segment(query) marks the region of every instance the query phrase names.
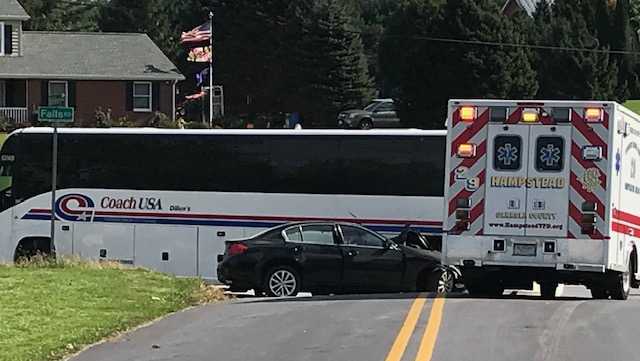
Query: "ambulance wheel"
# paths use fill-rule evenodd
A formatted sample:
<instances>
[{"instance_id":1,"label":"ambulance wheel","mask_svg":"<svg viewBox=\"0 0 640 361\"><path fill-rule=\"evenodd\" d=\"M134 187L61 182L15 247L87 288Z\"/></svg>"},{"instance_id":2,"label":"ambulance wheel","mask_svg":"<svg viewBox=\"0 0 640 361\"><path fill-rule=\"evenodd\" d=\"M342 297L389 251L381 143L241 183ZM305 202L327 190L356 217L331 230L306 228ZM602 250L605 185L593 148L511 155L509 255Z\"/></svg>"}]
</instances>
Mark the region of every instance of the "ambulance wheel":
<instances>
[{"instance_id":1,"label":"ambulance wheel","mask_svg":"<svg viewBox=\"0 0 640 361\"><path fill-rule=\"evenodd\" d=\"M624 272L617 272L611 275L611 292L612 299L619 300L626 300L629 295L631 287L631 264L629 261L629 268Z\"/></svg>"},{"instance_id":2,"label":"ambulance wheel","mask_svg":"<svg viewBox=\"0 0 640 361\"><path fill-rule=\"evenodd\" d=\"M545 299L550 299L555 298L556 290L558 286L558 282L541 282L540 285L540 289L541 297Z\"/></svg>"}]
</instances>

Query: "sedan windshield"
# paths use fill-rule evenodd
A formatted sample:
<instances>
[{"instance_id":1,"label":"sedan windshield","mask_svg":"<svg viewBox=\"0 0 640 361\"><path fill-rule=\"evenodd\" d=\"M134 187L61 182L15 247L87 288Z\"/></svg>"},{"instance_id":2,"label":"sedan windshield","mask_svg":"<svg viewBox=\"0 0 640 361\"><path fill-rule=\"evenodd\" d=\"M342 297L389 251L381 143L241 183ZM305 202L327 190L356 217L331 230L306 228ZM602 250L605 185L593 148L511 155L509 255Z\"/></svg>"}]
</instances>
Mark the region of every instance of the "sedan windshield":
<instances>
[{"instance_id":1,"label":"sedan windshield","mask_svg":"<svg viewBox=\"0 0 640 361\"><path fill-rule=\"evenodd\" d=\"M364 110L369 112L373 112L375 109L380 103L381 102L374 102L372 103L371 103L364 108Z\"/></svg>"}]
</instances>

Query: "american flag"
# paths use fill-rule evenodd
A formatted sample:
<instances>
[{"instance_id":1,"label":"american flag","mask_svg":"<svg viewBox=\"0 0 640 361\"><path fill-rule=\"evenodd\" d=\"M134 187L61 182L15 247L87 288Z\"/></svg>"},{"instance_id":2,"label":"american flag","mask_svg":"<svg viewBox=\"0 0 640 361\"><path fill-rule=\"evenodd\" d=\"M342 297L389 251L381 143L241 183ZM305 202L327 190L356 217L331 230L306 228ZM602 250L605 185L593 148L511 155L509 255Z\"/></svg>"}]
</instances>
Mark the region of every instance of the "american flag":
<instances>
[{"instance_id":1,"label":"american flag","mask_svg":"<svg viewBox=\"0 0 640 361\"><path fill-rule=\"evenodd\" d=\"M181 38L181 44L199 44L210 41L212 35L211 28L211 23L207 22L190 31L182 33Z\"/></svg>"}]
</instances>

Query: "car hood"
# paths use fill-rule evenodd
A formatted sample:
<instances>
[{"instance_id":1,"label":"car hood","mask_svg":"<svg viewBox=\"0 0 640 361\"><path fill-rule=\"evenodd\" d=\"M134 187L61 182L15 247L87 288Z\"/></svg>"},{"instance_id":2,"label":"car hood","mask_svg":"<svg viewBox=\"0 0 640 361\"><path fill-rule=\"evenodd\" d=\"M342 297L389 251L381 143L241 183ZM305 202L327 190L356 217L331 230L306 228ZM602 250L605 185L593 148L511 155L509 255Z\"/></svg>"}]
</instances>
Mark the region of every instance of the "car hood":
<instances>
[{"instance_id":1,"label":"car hood","mask_svg":"<svg viewBox=\"0 0 640 361\"><path fill-rule=\"evenodd\" d=\"M434 260L440 263L442 258L441 252L436 251L432 250L428 250L415 248L402 245L397 245L407 256L411 256L425 259Z\"/></svg>"}]
</instances>

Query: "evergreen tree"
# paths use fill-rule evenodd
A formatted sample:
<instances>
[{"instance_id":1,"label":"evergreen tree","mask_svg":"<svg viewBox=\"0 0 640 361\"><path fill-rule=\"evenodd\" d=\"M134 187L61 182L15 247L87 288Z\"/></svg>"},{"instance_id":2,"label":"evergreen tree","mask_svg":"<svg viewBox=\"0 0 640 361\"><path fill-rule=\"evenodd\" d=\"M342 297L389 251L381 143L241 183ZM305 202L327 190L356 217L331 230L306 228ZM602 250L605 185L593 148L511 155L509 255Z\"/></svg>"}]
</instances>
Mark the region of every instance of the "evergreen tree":
<instances>
[{"instance_id":1,"label":"evergreen tree","mask_svg":"<svg viewBox=\"0 0 640 361\"><path fill-rule=\"evenodd\" d=\"M175 48L176 30L170 27L171 21L169 13L165 7L166 0L138 0L134 1L126 0L110 0L101 7L98 22L99 27L102 31L109 32L118 32L147 33L152 40L164 51L169 50L169 56L176 55L170 51Z\"/></svg>"},{"instance_id":2,"label":"evergreen tree","mask_svg":"<svg viewBox=\"0 0 640 361\"><path fill-rule=\"evenodd\" d=\"M339 0L322 0L317 2L312 11L312 18L302 23L303 27L298 55L300 75L300 98L304 100L303 107L316 125L333 125L338 112L344 108L360 106L373 96L373 84L368 72L367 62L359 32L353 25L352 16L358 16L350 12L348 7Z\"/></svg>"},{"instance_id":3,"label":"evergreen tree","mask_svg":"<svg viewBox=\"0 0 640 361\"><path fill-rule=\"evenodd\" d=\"M401 117L406 125L430 128L444 126L447 100L453 98L529 98L537 92L537 82L530 61L531 54L525 48L509 46L489 46L482 44L468 44L445 42L425 41L420 37L436 37L472 41L517 44L526 42L524 34L515 25L514 19L502 16L497 2L490 0L450 0L440 7L437 1L411 0L394 17L390 23L384 43L387 48L383 50L381 62L386 70L397 66L400 71L391 71L391 78L399 83L397 94Z\"/></svg>"},{"instance_id":4,"label":"evergreen tree","mask_svg":"<svg viewBox=\"0 0 640 361\"><path fill-rule=\"evenodd\" d=\"M611 45L611 49L633 52L640 50L637 45L638 44L637 37L631 26L630 20L631 12L629 0L618 0L615 7ZM628 99L632 94L639 95L639 81L636 69L639 65L638 56L629 54L615 54L614 56L618 69L617 100L624 101Z\"/></svg>"},{"instance_id":5,"label":"evergreen tree","mask_svg":"<svg viewBox=\"0 0 640 361\"><path fill-rule=\"evenodd\" d=\"M551 11L550 24L544 37L545 45L552 45L560 47L579 49L593 49L594 51L571 51L553 50L542 52L537 71L539 76L540 90L537 97L548 99L592 99L611 100L616 99L617 79L617 66L608 53L595 51L610 49L607 44L601 44L595 24L596 11L594 2L590 0L558 0L553 3ZM602 40L606 38L601 35Z\"/></svg>"},{"instance_id":6,"label":"evergreen tree","mask_svg":"<svg viewBox=\"0 0 640 361\"><path fill-rule=\"evenodd\" d=\"M56 31L98 31L98 27L97 20L100 9L104 4L104 0L88 1L90 0L69 0L65 1L57 0L20 0L23 6L31 18L25 25L25 30Z\"/></svg>"},{"instance_id":7,"label":"evergreen tree","mask_svg":"<svg viewBox=\"0 0 640 361\"><path fill-rule=\"evenodd\" d=\"M391 16L402 3L397 0L350 0L355 2L355 10L362 15L354 20L361 19L355 26L360 30L363 44L369 67L369 74L373 76L376 80L376 85L383 94L387 94L390 90L383 81L383 78L378 60L380 51L380 46L385 27Z\"/></svg>"}]
</instances>

